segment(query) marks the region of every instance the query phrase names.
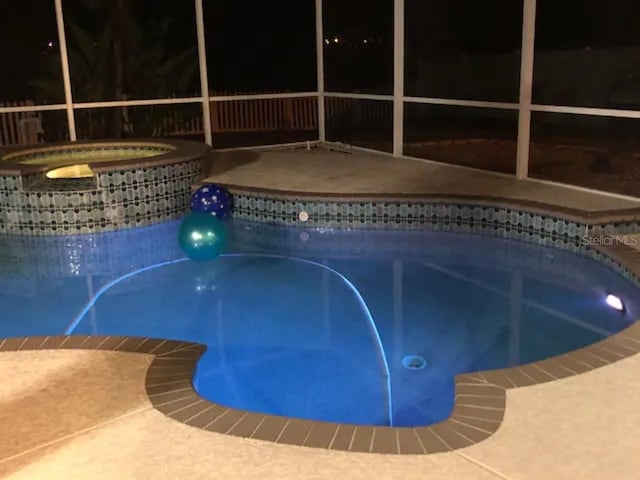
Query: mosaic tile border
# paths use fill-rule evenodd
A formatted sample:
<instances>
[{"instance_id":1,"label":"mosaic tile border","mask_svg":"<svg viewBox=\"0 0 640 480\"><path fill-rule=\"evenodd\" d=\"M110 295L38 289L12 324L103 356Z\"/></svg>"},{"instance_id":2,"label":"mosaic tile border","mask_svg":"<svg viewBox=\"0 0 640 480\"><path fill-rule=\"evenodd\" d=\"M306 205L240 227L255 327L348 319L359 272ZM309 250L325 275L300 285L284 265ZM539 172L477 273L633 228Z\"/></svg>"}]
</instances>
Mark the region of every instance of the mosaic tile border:
<instances>
[{"instance_id":1,"label":"mosaic tile border","mask_svg":"<svg viewBox=\"0 0 640 480\"><path fill-rule=\"evenodd\" d=\"M138 269L152 265L182 258L183 254L175 240L176 222L167 222L156 226L124 230L117 233L103 233L69 237L65 236L3 236L0 240L0 275L3 279L2 289L23 298L36 298L31 296L37 288L37 278L45 277L52 281L57 278L64 278L84 276L93 276L96 286ZM154 235L150 235L149 228L153 229Z\"/></svg>"},{"instance_id":2,"label":"mosaic tile border","mask_svg":"<svg viewBox=\"0 0 640 480\"><path fill-rule=\"evenodd\" d=\"M515 199L434 195L368 195L360 197L351 194L340 196L293 192L279 192L271 190L248 189L231 185L224 185L234 196L234 215L242 220L263 221L277 225L334 228L392 228L407 229L446 224L476 224L489 223L495 226L525 227L533 232L545 231L576 236L585 233L627 233L640 224L640 209L622 210L607 212L588 212ZM304 211L308 214L308 220L300 221L299 214Z\"/></svg>"},{"instance_id":3,"label":"mosaic tile border","mask_svg":"<svg viewBox=\"0 0 640 480\"><path fill-rule=\"evenodd\" d=\"M210 147L196 142L176 141L165 141L174 148L170 153L154 157L139 158L126 162L99 163L93 168L95 177L79 182L62 182L55 180L44 180L42 172L25 172L13 174L0 173L0 234L37 235L72 235L111 231L150 225L176 219L187 213L192 185L201 179L204 157ZM98 148L108 148L104 145L119 146L123 142L99 143ZM138 141L126 145L138 145L144 149L149 142ZM89 146L81 144L73 147L84 151ZM71 148L62 144L58 149Z\"/></svg>"},{"instance_id":4,"label":"mosaic tile border","mask_svg":"<svg viewBox=\"0 0 640 480\"><path fill-rule=\"evenodd\" d=\"M241 220L293 227L323 229L400 229L404 230L419 229L487 235L513 239L567 250L599 260L636 283L640 282L640 277L633 274L623 265L589 246L594 237L614 239L618 235L640 232L640 209L636 209L590 212L517 199L443 195L413 194L381 195L369 194L343 195L280 191L224 185L233 194L233 217ZM307 213L309 220L301 221L299 215L303 211Z\"/></svg>"}]
</instances>

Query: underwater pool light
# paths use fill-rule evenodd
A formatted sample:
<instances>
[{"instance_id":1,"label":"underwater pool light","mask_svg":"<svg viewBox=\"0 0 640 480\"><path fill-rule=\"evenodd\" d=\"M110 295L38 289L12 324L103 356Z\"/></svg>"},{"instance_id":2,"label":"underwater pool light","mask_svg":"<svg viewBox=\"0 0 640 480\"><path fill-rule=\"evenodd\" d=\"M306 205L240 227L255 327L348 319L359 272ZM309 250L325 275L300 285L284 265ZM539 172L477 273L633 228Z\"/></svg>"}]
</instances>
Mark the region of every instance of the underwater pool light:
<instances>
[{"instance_id":1,"label":"underwater pool light","mask_svg":"<svg viewBox=\"0 0 640 480\"><path fill-rule=\"evenodd\" d=\"M46 172L45 177L51 179L64 179L87 178L93 177L93 172L88 164L77 164L79 165L74 165L55 168Z\"/></svg>"},{"instance_id":2,"label":"underwater pool light","mask_svg":"<svg viewBox=\"0 0 640 480\"><path fill-rule=\"evenodd\" d=\"M606 301L607 304L612 308L622 313L626 312L626 308L621 298L618 297L612 294L607 294Z\"/></svg>"}]
</instances>

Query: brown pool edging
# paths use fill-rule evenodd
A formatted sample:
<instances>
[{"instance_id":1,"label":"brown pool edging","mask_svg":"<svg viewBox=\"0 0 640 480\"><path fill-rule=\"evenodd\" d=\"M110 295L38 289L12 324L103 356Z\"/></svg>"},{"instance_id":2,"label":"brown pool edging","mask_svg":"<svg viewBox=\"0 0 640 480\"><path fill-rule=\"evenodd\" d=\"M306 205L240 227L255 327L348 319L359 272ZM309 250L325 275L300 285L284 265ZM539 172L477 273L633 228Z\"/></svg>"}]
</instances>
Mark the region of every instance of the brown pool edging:
<instances>
[{"instance_id":1,"label":"brown pool edging","mask_svg":"<svg viewBox=\"0 0 640 480\"><path fill-rule=\"evenodd\" d=\"M455 379L455 398L453 410L449 418L436 424L422 427L384 427L360 426L290 418L244 411L215 404L199 396L193 386L193 377L198 359L207 350L204 345L188 342L132 337L106 336L58 336L11 338L0 341L0 352L65 349L114 351L155 355L146 374L145 388L148 397L155 409L180 422L193 427L214 432L290 445L357 452L392 454L427 454L451 451L470 446L489 438L501 426L506 406L506 390L549 382L594 370L640 352L640 323L636 322L626 330L587 347L552 358L517 367L459 375Z\"/></svg>"},{"instance_id":2,"label":"brown pool edging","mask_svg":"<svg viewBox=\"0 0 640 480\"><path fill-rule=\"evenodd\" d=\"M453 414L443 422L425 427L405 428L361 426L297 419L244 411L219 405L200 397L193 387L193 377L198 359L206 350L206 346L195 343L146 338L111 336L43 336L38 337L9 338L0 341L0 352L43 350L97 350L149 354L154 356L147 372L145 386L148 397L155 409L180 422L203 430L283 444L367 453L408 454L438 453L468 446L488 438L499 426L503 416L505 404L505 389L489 383L476 374L456 376L456 399Z\"/></svg>"}]
</instances>

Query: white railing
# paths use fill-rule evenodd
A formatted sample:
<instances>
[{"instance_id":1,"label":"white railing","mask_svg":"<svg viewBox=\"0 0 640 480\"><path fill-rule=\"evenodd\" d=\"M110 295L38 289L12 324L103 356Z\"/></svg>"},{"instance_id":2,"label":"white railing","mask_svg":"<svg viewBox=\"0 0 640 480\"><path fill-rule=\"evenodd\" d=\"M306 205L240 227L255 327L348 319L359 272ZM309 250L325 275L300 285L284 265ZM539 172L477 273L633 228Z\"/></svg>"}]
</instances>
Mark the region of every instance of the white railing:
<instances>
[{"instance_id":1,"label":"white railing","mask_svg":"<svg viewBox=\"0 0 640 480\"><path fill-rule=\"evenodd\" d=\"M267 97L261 96L254 99L231 100L227 97L222 101L216 101L210 102L211 118L212 133L235 132L258 132L282 130L312 130L317 128L317 101L315 96L307 97Z\"/></svg>"},{"instance_id":2,"label":"white railing","mask_svg":"<svg viewBox=\"0 0 640 480\"><path fill-rule=\"evenodd\" d=\"M40 112L24 111L17 111L12 113L4 113L0 114L0 146L13 146L33 144L43 142L41 116ZM20 102L10 102L0 103L0 108L14 108L19 109L23 107L31 107L35 104L31 101L24 101Z\"/></svg>"},{"instance_id":3,"label":"white railing","mask_svg":"<svg viewBox=\"0 0 640 480\"><path fill-rule=\"evenodd\" d=\"M254 94L225 92L211 97L210 106L212 134L245 132L310 131L318 129L318 103L316 94L292 94L284 93ZM354 98L348 95L338 95L328 94L325 99L326 119L334 126L347 125L351 122L366 125L389 124L392 120L392 111L388 102L373 101L367 102L360 96ZM0 108L11 108L10 112L0 113L0 146L26 145L43 142L43 118L41 112L19 111L21 107L30 109L34 104L33 100L0 104ZM186 136L204 133L203 117L198 109L186 116L177 108L161 116L153 127L153 135L167 135ZM150 106L198 104L200 100L189 98L173 98L158 100L140 100L117 102L90 102L75 105L78 115L91 109L122 107L125 126L130 124L131 108ZM99 115L91 119L93 127L99 131L106 119ZM379 95L372 98L379 101Z\"/></svg>"}]
</instances>

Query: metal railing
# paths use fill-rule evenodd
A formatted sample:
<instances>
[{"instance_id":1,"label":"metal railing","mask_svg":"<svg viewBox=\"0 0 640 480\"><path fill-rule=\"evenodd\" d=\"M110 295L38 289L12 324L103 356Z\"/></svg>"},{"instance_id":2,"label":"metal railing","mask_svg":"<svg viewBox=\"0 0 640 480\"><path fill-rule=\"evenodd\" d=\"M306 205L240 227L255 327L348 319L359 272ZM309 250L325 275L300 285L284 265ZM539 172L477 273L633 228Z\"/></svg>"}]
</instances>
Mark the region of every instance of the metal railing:
<instances>
[{"instance_id":1,"label":"metal railing","mask_svg":"<svg viewBox=\"0 0 640 480\"><path fill-rule=\"evenodd\" d=\"M212 134L290 131L297 132L318 130L318 106L317 97L314 93L291 97L287 93L254 94L227 92L213 96L210 104ZM392 113L386 102L361 102L359 98L339 95L326 97L326 118L335 125L346 124L354 122L367 125L392 122ZM0 146L19 146L58 140L62 138L48 138L44 135L46 119L41 112L10 111L0 114ZM171 110L158 117L152 126L153 135L184 136L203 134L205 128L201 112L197 107L191 114L185 115L177 109ZM75 106L77 116L90 109L99 109L107 105L118 104L122 110L123 125L132 124L132 109L139 107L197 103L198 100L186 102L182 99L166 99L165 102L156 101L104 102L79 104ZM87 131L101 131L108 117L98 115L89 119L93 124ZM0 108L17 108L34 106L34 101L0 103ZM84 122L75 119L80 131ZM130 130L135 131L135 125Z\"/></svg>"},{"instance_id":2,"label":"metal railing","mask_svg":"<svg viewBox=\"0 0 640 480\"><path fill-rule=\"evenodd\" d=\"M15 146L32 144L42 142L41 114L39 112L17 111L18 112L0 114L0 146ZM0 103L0 108L14 108L29 107L35 104L31 101L24 101L20 102L8 102Z\"/></svg>"}]
</instances>

